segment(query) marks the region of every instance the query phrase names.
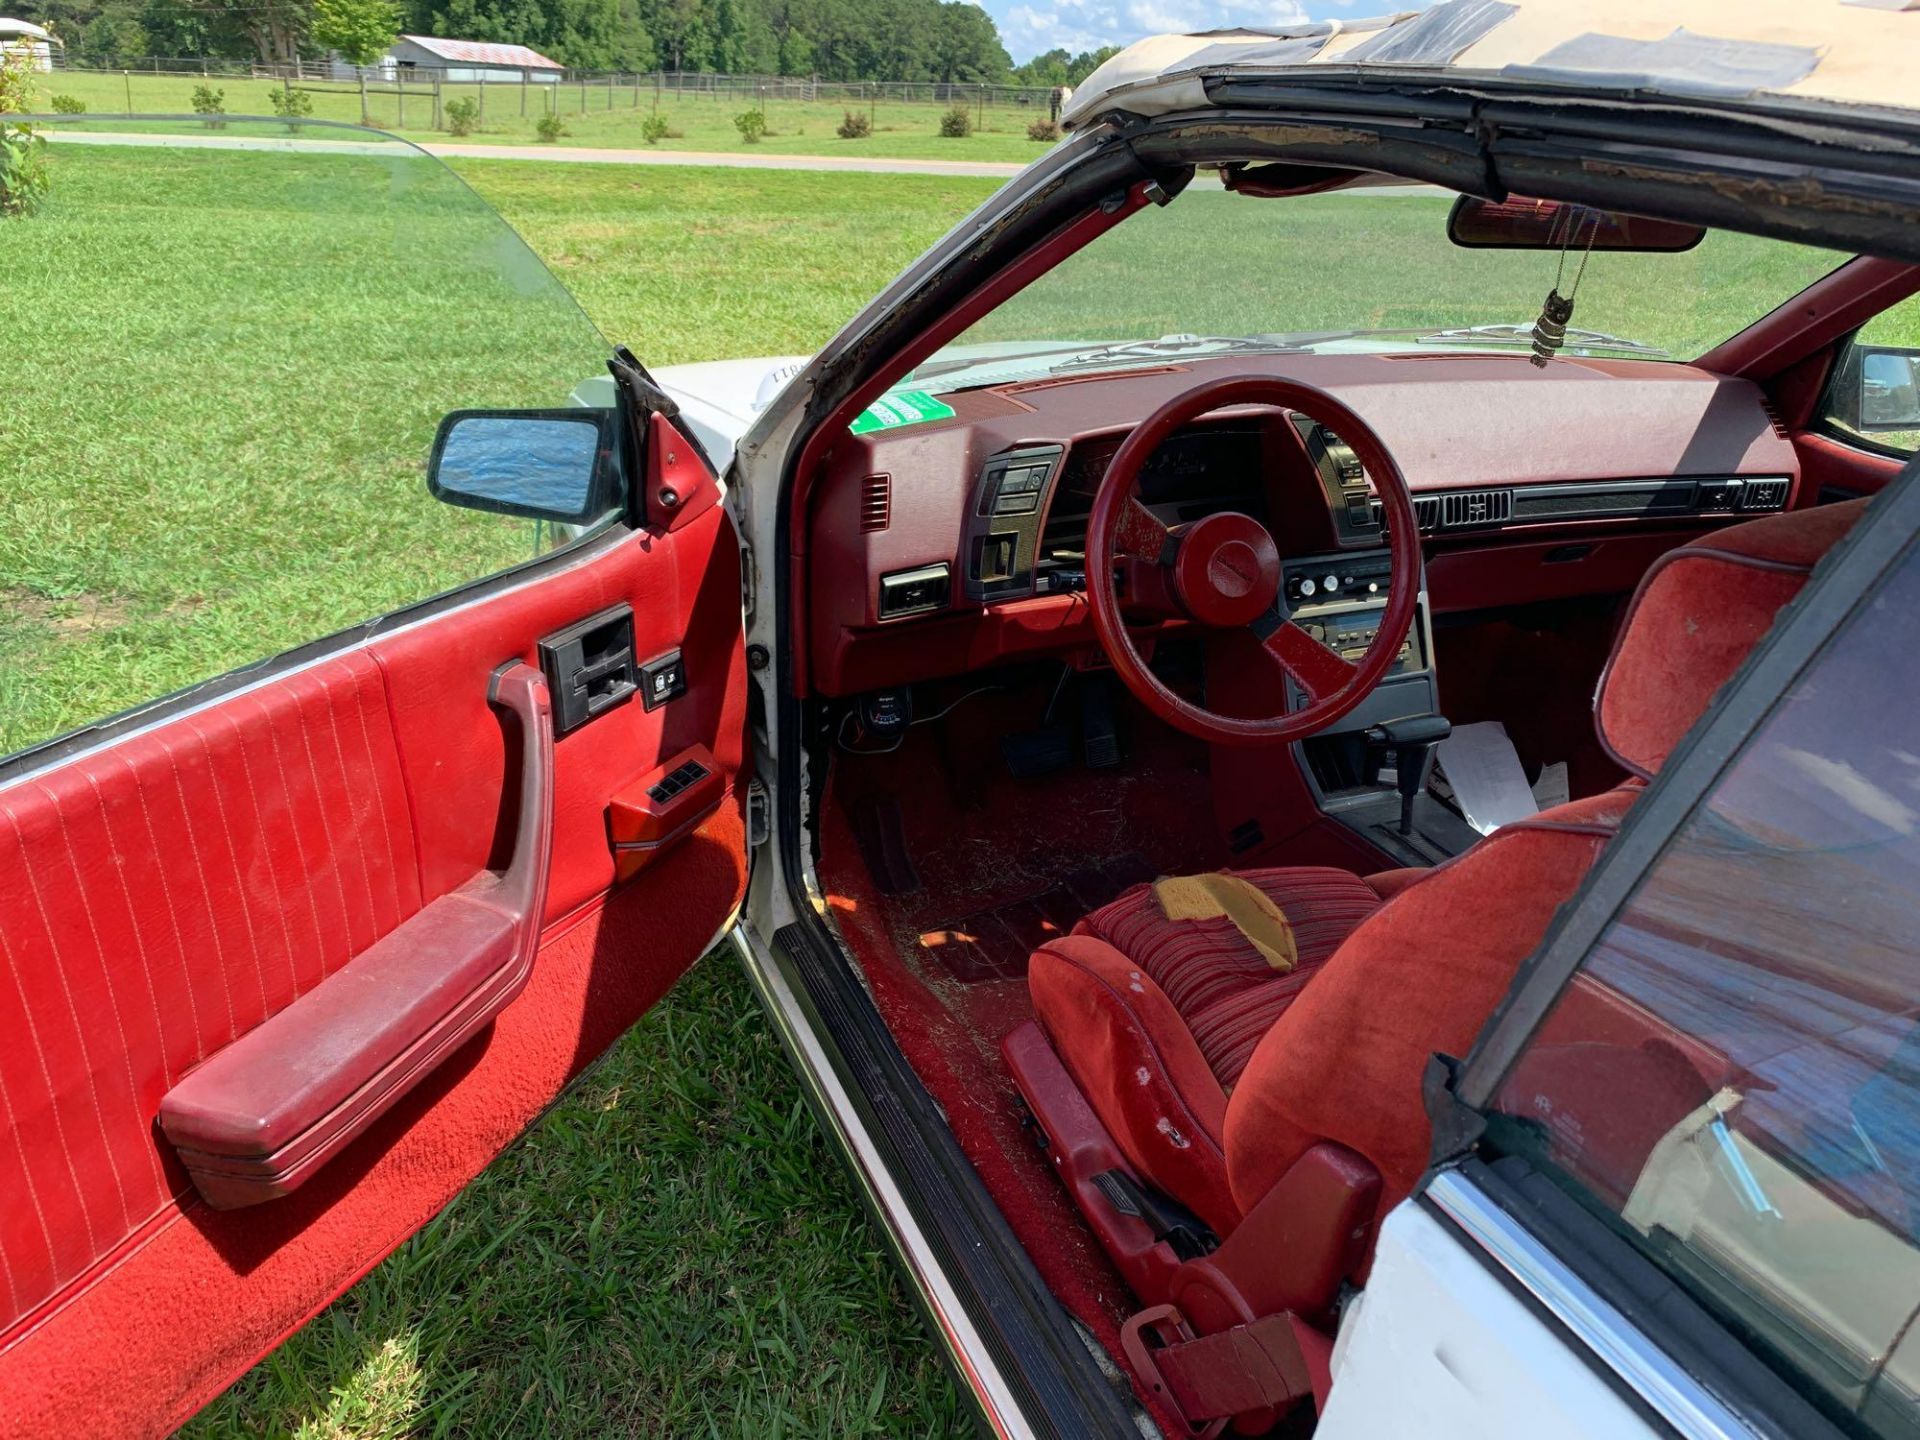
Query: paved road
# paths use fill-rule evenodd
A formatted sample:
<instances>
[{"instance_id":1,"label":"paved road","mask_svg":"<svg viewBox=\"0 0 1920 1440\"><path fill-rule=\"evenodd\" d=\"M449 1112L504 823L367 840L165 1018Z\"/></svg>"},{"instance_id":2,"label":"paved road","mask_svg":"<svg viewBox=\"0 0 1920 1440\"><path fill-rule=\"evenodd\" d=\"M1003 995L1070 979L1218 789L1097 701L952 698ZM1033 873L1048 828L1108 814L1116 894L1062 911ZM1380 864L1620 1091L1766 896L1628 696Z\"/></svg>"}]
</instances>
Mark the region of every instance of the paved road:
<instances>
[{"instance_id":1,"label":"paved road","mask_svg":"<svg viewBox=\"0 0 1920 1440\"><path fill-rule=\"evenodd\" d=\"M785 155L768 153L700 152L573 147L443 143L426 143L421 148L438 157L497 159L569 163L684 166L1008 178L1025 168L1020 164L865 157ZM379 154L393 154L392 141L205 134L115 132L64 130L56 125L47 132L61 142L112 145Z\"/></svg>"},{"instance_id":2,"label":"paved road","mask_svg":"<svg viewBox=\"0 0 1920 1440\"><path fill-rule=\"evenodd\" d=\"M1022 164L842 156L814 156L765 153L667 151L575 147L429 143L421 147L440 157L487 158L603 164L684 165L753 169L778 169L1008 178L1026 168Z\"/></svg>"}]
</instances>

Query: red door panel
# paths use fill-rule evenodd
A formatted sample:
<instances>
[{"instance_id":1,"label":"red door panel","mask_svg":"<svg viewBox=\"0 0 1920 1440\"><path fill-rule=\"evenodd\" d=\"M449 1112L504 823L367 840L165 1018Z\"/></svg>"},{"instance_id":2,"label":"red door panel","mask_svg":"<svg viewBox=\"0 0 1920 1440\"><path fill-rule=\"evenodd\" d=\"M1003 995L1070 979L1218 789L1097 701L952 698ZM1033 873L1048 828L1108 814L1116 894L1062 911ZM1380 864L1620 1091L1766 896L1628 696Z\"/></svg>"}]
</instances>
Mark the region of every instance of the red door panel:
<instances>
[{"instance_id":1,"label":"red door panel","mask_svg":"<svg viewBox=\"0 0 1920 1440\"><path fill-rule=\"evenodd\" d=\"M738 556L731 524L716 505L672 530L626 534L565 565L0 786L0 1141L0 1434L159 1434L171 1429L430 1218L694 961L737 904L745 885L742 760L745 706ZM680 650L688 670L685 695L649 712L636 697L556 742L552 855L543 937L525 990L295 1193L241 1210L216 1211L201 1201L154 1122L162 1096L197 1066L312 991L431 902L505 860L514 847L516 739L488 700L488 680L504 660L536 661L536 639L622 601L632 607L638 659ZM617 889L606 819L611 796L693 745L710 753L726 787L724 803Z\"/></svg>"}]
</instances>

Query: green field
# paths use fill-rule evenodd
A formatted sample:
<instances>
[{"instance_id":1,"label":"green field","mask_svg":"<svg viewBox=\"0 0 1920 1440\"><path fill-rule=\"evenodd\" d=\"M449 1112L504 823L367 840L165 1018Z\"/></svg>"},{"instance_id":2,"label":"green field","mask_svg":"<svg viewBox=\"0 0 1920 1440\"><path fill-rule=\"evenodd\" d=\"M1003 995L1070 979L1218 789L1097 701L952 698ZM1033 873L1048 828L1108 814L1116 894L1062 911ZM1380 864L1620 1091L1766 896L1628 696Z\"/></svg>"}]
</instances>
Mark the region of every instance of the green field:
<instances>
[{"instance_id":1,"label":"green field","mask_svg":"<svg viewBox=\"0 0 1920 1440\"><path fill-rule=\"evenodd\" d=\"M462 171L500 202L591 312L598 329L465 185L438 163L394 144L395 159L107 148L57 143L53 199L39 218L0 226L0 331L11 338L9 394L0 433L0 753L495 570L531 554L531 526L432 502L419 471L439 416L461 406L557 404L580 379L604 374L607 335L656 363L811 349L992 186L979 180L478 164Z\"/></svg>"},{"instance_id":2,"label":"green field","mask_svg":"<svg viewBox=\"0 0 1920 1440\"><path fill-rule=\"evenodd\" d=\"M745 96L657 95L651 85L627 86L589 85L445 85L442 103L469 97L485 110L481 126L466 143L534 144L539 140L534 127L544 105L562 116L567 132L558 145L645 149L642 123L657 112L677 134L658 141L659 149L710 152L753 150L766 153L1027 163L1045 152L1046 144L1028 139L1027 126L1045 112L1039 108L1002 104L970 109L978 121L973 136L949 139L938 132L945 106L926 103L763 101L769 133L755 145L746 146L732 120L757 102ZM193 90L204 84L222 92L229 115L272 116L271 94L278 82L219 76L117 74L71 71L43 77L42 102L59 93L83 101L90 116L163 115L192 113ZM455 137L433 127L432 93L426 85L407 85L403 93L389 85L371 88L366 121L415 141L450 141ZM310 81L299 87L311 96L315 119L362 123L361 101L356 86ZM835 133L849 108L869 113L874 132L869 139L844 140Z\"/></svg>"}]
</instances>

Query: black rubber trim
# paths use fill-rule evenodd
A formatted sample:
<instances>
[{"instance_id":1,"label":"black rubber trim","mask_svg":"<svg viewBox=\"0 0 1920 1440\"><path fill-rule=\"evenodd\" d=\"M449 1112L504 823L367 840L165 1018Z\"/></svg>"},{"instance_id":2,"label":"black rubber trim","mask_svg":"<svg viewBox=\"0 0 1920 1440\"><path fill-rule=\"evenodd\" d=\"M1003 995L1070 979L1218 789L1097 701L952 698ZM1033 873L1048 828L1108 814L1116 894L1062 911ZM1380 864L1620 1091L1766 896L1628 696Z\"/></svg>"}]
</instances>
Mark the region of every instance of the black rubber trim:
<instances>
[{"instance_id":1,"label":"black rubber trim","mask_svg":"<svg viewBox=\"0 0 1920 1440\"><path fill-rule=\"evenodd\" d=\"M1653 1347L1668 1356L1768 1440L1843 1440L1844 1432L1630 1242L1547 1176L1518 1157L1506 1157L1490 1164L1473 1158L1462 1163L1458 1171L1643 1334ZM1460 1241L1461 1245L1529 1309L1565 1339L1570 1350L1586 1357L1590 1368L1661 1433L1679 1433L1505 1268L1422 1192L1414 1201Z\"/></svg>"},{"instance_id":2,"label":"black rubber trim","mask_svg":"<svg viewBox=\"0 0 1920 1440\"><path fill-rule=\"evenodd\" d=\"M943 1116L899 1050L860 980L816 916L781 928L769 946L853 1102L887 1169L973 1324L993 1355L1022 1413L1037 1435L1103 1437L1138 1433L1128 1406L1093 1358L1070 1317L1052 1296L951 1133Z\"/></svg>"}]
</instances>

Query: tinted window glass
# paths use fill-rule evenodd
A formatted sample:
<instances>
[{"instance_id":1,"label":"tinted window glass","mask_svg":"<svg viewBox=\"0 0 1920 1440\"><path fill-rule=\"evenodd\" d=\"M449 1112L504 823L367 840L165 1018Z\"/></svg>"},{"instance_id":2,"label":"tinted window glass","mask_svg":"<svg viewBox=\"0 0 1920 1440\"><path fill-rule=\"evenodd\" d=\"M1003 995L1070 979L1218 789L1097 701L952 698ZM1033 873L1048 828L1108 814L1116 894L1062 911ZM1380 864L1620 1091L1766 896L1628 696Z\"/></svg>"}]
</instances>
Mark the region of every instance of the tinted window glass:
<instances>
[{"instance_id":1,"label":"tinted window glass","mask_svg":"<svg viewBox=\"0 0 1920 1440\"><path fill-rule=\"evenodd\" d=\"M50 147L50 191L38 215L0 222L0 350L6 354L6 396L0 404L0 755L83 723L512 566L583 529L444 504L429 495L425 470L438 423L452 410L611 404L606 342L539 260L470 188L438 160L394 138L345 127L267 125L235 119L219 126L130 120L63 123Z\"/></svg>"},{"instance_id":2,"label":"tinted window glass","mask_svg":"<svg viewBox=\"0 0 1920 1440\"><path fill-rule=\"evenodd\" d=\"M1502 1090L1500 1131L1565 1179L1824 1405L1865 1434L1912 1434L1920 1427L1920 1245L1920 740L1920 670L1909 660L1920 628L1920 565L1910 557L1799 679L1654 866L1594 950Z\"/></svg>"}]
</instances>

